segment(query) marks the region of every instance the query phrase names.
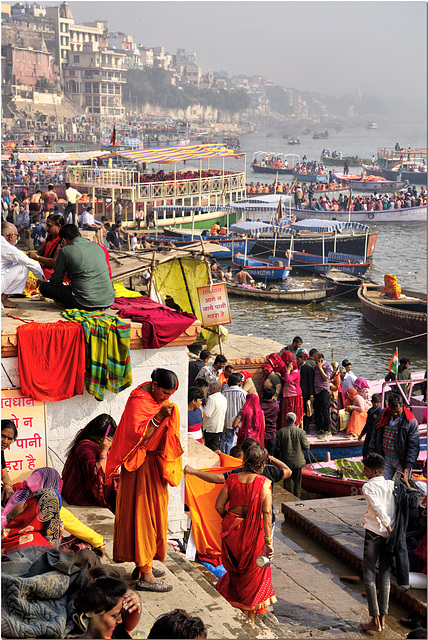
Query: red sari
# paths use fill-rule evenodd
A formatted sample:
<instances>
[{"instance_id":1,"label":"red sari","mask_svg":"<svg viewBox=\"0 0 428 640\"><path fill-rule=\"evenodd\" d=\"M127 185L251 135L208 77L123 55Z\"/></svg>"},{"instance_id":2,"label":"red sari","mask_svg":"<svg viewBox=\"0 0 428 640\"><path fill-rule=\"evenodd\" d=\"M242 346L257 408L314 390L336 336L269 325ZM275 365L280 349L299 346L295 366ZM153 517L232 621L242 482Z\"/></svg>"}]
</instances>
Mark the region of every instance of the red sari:
<instances>
[{"instance_id":1,"label":"red sari","mask_svg":"<svg viewBox=\"0 0 428 640\"><path fill-rule=\"evenodd\" d=\"M270 486L265 488L266 478L258 475L253 482L246 484L240 482L237 473L233 473L226 479L226 484L229 494L229 508L236 506L249 506L245 517L240 516L227 512L222 524L222 548L221 552L222 562L227 571L217 583L216 588L221 595L233 606L245 611L253 611L259 613L265 613L267 606L274 603L276 599L271 580L271 567L259 568L256 563L256 558L262 555L264 543L264 531L262 513L262 506L264 491L271 491Z\"/></svg>"},{"instance_id":2,"label":"red sari","mask_svg":"<svg viewBox=\"0 0 428 640\"><path fill-rule=\"evenodd\" d=\"M237 444L240 445L244 442L246 438L252 438L264 446L265 423L263 411L260 406L260 402L258 396L249 392L246 397L246 401L242 409L242 419L237 438Z\"/></svg>"},{"instance_id":3,"label":"red sari","mask_svg":"<svg viewBox=\"0 0 428 640\"><path fill-rule=\"evenodd\" d=\"M40 248L38 252L39 255L46 258L54 258L55 254L60 248L61 238L58 236L54 237L48 237ZM54 269L41 265L46 279L47 281L52 274Z\"/></svg>"}]
</instances>

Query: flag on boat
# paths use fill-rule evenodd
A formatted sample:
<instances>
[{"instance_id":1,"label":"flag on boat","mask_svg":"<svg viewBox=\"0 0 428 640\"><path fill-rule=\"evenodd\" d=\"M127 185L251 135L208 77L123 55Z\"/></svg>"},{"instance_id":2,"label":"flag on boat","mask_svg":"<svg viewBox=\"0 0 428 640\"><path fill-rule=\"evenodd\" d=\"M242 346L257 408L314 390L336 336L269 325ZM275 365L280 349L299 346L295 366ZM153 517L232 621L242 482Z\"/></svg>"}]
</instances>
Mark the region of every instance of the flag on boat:
<instances>
[{"instance_id":1,"label":"flag on boat","mask_svg":"<svg viewBox=\"0 0 428 640\"><path fill-rule=\"evenodd\" d=\"M275 179L273 184L274 192L275 194L276 192L278 181L278 171L277 171Z\"/></svg>"},{"instance_id":2,"label":"flag on boat","mask_svg":"<svg viewBox=\"0 0 428 640\"><path fill-rule=\"evenodd\" d=\"M282 208L282 198L280 197L277 208L276 213L277 211L277 217L276 217L278 224L281 219L282 219L283 215Z\"/></svg>"},{"instance_id":3,"label":"flag on boat","mask_svg":"<svg viewBox=\"0 0 428 640\"><path fill-rule=\"evenodd\" d=\"M398 363L399 365L398 356L398 348L397 348L394 354L389 363L389 371L392 371L396 376L398 373Z\"/></svg>"},{"instance_id":4,"label":"flag on boat","mask_svg":"<svg viewBox=\"0 0 428 640\"><path fill-rule=\"evenodd\" d=\"M112 133L110 141L111 146L112 144L113 151L116 151L116 129L115 124L114 124Z\"/></svg>"},{"instance_id":5,"label":"flag on boat","mask_svg":"<svg viewBox=\"0 0 428 640\"><path fill-rule=\"evenodd\" d=\"M227 180L225 177L224 181L224 185L221 196L223 199L226 195L227 187Z\"/></svg>"}]
</instances>

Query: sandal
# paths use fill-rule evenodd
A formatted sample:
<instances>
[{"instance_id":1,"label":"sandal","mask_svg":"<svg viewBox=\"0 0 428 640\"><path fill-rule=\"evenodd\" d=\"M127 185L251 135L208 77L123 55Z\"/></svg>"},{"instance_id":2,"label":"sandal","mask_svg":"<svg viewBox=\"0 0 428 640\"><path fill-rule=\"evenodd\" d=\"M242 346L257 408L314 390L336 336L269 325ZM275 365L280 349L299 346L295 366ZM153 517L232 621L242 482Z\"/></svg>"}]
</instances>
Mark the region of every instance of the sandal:
<instances>
[{"instance_id":1,"label":"sandal","mask_svg":"<svg viewBox=\"0 0 428 640\"><path fill-rule=\"evenodd\" d=\"M136 583L136 590L146 591L159 592L167 592L171 591L173 587L169 584L163 581L153 583L149 583L139 578Z\"/></svg>"},{"instance_id":2,"label":"sandal","mask_svg":"<svg viewBox=\"0 0 428 640\"><path fill-rule=\"evenodd\" d=\"M152 570L153 575L155 578L159 578L164 576L165 575L165 571L164 570L153 567ZM139 579L139 567L135 567L132 573L132 579L135 580Z\"/></svg>"}]
</instances>

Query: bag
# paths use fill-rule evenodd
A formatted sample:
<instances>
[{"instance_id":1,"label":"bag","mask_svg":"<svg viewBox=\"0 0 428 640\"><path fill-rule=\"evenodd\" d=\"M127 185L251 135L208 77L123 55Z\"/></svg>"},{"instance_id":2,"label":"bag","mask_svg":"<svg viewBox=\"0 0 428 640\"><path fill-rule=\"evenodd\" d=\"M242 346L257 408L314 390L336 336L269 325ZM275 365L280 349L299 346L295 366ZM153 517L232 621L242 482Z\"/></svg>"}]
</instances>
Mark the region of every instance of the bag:
<instances>
[{"instance_id":1,"label":"bag","mask_svg":"<svg viewBox=\"0 0 428 640\"><path fill-rule=\"evenodd\" d=\"M311 417L313 414L314 413L313 408L313 403L310 401L312 400L307 400L306 403L306 415L307 417Z\"/></svg>"},{"instance_id":2,"label":"bag","mask_svg":"<svg viewBox=\"0 0 428 640\"><path fill-rule=\"evenodd\" d=\"M345 430L347 429L349 422L350 418L350 414L344 409L340 409L342 410L339 410L339 422L340 424L339 429L340 431Z\"/></svg>"}]
</instances>

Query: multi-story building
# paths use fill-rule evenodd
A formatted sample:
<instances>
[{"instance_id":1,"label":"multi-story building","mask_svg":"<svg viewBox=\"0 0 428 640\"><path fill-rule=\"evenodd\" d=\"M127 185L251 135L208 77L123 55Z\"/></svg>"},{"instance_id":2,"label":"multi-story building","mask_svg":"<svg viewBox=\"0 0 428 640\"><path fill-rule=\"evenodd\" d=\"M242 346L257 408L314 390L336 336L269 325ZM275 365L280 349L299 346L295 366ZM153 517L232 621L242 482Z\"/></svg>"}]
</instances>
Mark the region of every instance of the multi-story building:
<instances>
[{"instance_id":1,"label":"multi-story building","mask_svg":"<svg viewBox=\"0 0 428 640\"><path fill-rule=\"evenodd\" d=\"M64 66L64 75L65 89L71 99L78 104L83 111L91 115L96 120L112 120L123 117L124 111L122 100L122 87L125 82L123 61L126 56L122 52L110 50L101 50L97 42L89 42L84 44L81 51L71 53L69 64Z\"/></svg>"},{"instance_id":2,"label":"multi-story building","mask_svg":"<svg viewBox=\"0 0 428 640\"><path fill-rule=\"evenodd\" d=\"M2 46L2 54L5 58L4 76L3 81L12 85L26 85L30 87L36 86L38 82L43 82L54 83L57 77L55 72L53 56L47 51L46 47L39 50L15 46L11 44Z\"/></svg>"}]
</instances>

